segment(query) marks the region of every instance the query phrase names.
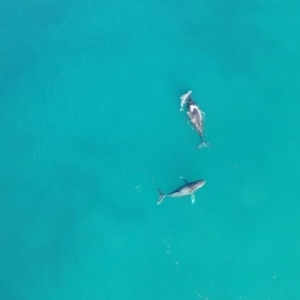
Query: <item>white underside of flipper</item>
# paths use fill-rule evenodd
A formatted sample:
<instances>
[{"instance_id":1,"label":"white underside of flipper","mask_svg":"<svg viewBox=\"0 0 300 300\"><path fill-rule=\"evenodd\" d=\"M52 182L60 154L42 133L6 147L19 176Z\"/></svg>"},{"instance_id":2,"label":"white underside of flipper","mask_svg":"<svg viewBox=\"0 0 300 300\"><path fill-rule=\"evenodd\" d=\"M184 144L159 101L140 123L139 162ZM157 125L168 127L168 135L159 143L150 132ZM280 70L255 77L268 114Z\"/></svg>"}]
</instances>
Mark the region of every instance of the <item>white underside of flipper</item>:
<instances>
[{"instance_id":1,"label":"white underside of flipper","mask_svg":"<svg viewBox=\"0 0 300 300\"><path fill-rule=\"evenodd\" d=\"M193 204L195 201L195 195L193 194L191 194L191 199Z\"/></svg>"},{"instance_id":2,"label":"white underside of flipper","mask_svg":"<svg viewBox=\"0 0 300 300\"><path fill-rule=\"evenodd\" d=\"M187 100L190 96L192 92L193 91L191 91L187 92L186 94L183 94L180 98L181 100L181 104L180 111L184 110L183 109L183 105L184 106Z\"/></svg>"}]
</instances>

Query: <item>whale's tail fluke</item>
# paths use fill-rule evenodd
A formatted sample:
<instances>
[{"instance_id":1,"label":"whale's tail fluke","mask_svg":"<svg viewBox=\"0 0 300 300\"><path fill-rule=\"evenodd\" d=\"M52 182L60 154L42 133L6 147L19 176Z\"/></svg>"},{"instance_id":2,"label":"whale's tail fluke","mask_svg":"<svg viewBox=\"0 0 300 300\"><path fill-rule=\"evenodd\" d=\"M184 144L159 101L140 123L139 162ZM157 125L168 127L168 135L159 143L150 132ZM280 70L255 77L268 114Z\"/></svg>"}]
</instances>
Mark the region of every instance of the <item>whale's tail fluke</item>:
<instances>
[{"instance_id":1,"label":"whale's tail fluke","mask_svg":"<svg viewBox=\"0 0 300 300\"><path fill-rule=\"evenodd\" d=\"M201 142L197 147L197 149L206 148L211 147L211 144L206 142Z\"/></svg>"},{"instance_id":2,"label":"whale's tail fluke","mask_svg":"<svg viewBox=\"0 0 300 300\"><path fill-rule=\"evenodd\" d=\"M158 187L157 190L159 194L159 199L157 203L157 204L161 204L161 203L165 197L166 196Z\"/></svg>"}]
</instances>

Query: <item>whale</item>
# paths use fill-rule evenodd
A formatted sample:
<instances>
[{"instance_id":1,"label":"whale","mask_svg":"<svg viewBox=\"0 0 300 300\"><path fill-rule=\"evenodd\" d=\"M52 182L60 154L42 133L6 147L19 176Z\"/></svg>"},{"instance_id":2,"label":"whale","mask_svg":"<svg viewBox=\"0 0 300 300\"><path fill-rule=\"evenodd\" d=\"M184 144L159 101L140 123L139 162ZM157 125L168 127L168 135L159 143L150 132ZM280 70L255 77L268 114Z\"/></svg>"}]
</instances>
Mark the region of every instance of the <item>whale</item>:
<instances>
[{"instance_id":1,"label":"whale","mask_svg":"<svg viewBox=\"0 0 300 300\"><path fill-rule=\"evenodd\" d=\"M210 147L210 144L203 141L203 133L204 119L203 117L205 113L204 112L200 110L199 106L195 103L191 96L192 91L190 91L185 94L184 94L180 97L181 101L181 106L180 111L182 111L184 106L186 105L187 109L187 114L190 121L197 132L199 134L201 141L197 148Z\"/></svg>"},{"instance_id":2,"label":"whale","mask_svg":"<svg viewBox=\"0 0 300 300\"><path fill-rule=\"evenodd\" d=\"M181 186L172 192L167 194L163 193L158 187L157 190L159 194L159 199L157 203L158 205L162 203L162 202L166 197L175 198L191 195L191 200L193 204L195 201L195 197L194 193L205 184L206 181L204 180L199 180L192 182L188 182L185 178L181 177L180 178L184 181L184 185Z\"/></svg>"}]
</instances>

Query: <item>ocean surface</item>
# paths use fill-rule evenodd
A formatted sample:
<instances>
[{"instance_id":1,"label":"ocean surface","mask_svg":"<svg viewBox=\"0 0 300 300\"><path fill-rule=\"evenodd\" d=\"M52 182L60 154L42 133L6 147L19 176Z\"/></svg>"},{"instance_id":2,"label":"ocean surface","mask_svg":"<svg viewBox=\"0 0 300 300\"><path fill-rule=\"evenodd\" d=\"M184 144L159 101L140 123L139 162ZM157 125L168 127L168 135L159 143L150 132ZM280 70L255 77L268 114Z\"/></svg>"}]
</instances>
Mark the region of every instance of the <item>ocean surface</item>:
<instances>
[{"instance_id":1,"label":"ocean surface","mask_svg":"<svg viewBox=\"0 0 300 300\"><path fill-rule=\"evenodd\" d=\"M120 300L151 299L254 300L300 299L300 124L299 120L300 100L300 2L295 0L279 1L196 0L180 1L97 0L78 1L39 0L17 1L2 0L0 14L0 296L4 300ZM196 150L200 138L187 121L186 112L180 112L180 96L189 90L193 91L193 98L205 113L205 139L212 147ZM189 196L181 198L167 198L158 206L157 186L167 194L183 184L180 175L191 181L206 179L206 185L195 193L196 200L193 205Z\"/></svg>"}]
</instances>

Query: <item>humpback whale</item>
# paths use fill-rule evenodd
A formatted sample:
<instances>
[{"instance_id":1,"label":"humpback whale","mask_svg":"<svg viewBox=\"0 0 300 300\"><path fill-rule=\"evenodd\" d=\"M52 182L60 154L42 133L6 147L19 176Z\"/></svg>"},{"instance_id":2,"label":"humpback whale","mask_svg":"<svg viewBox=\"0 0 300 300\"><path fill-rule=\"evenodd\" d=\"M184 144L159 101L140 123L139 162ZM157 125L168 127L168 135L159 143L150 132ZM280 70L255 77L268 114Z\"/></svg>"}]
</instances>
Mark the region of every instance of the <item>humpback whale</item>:
<instances>
[{"instance_id":1,"label":"humpback whale","mask_svg":"<svg viewBox=\"0 0 300 300\"><path fill-rule=\"evenodd\" d=\"M182 111L185 104L187 107L187 114L189 118L190 121L198 133L200 137L201 141L197 148L209 147L210 145L209 143L205 143L203 140L203 126L204 120L203 118L204 112L200 110L199 106L194 102L191 96L192 91L187 92L189 93L184 94L180 97L181 101L181 106L180 111Z\"/></svg>"},{"instance_id":2,"label":"humpback whale","mask_svg":"<svg viewBox=\"0 0 300 300\"><path fill-rule=\"evenodd\" d=\"M204 185L206 181L204 180L198 180L194 182L188 182L185 178L181 177L185 184L172 192L167 194L163 193L159 188L157 188L159 195L159 199L157 203L157 204L161 204L161 203L165 197L180 197L188 195L191 195L191 199L193 204L195 201L195 196L194 194L196 190L200 188Z\"/></svg>"}]
</instances>

